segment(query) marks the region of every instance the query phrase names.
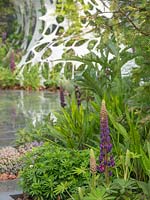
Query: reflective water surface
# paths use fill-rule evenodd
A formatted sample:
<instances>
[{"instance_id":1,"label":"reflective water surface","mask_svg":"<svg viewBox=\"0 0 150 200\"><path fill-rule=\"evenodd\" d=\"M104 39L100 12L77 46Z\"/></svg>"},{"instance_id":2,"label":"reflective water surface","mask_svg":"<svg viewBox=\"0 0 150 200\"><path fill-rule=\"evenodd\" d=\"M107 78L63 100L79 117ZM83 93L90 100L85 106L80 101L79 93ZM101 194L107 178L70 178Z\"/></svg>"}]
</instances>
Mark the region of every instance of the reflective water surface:
<instances>
[{"instance_id":1,"label":"reflective water surface","mask_svg":"<svg viewBox=\"0 0 150 200\"><path fill-rule=\"evenodd\" d=\"M0 146L5 146L11 144L14 140L15 134L17 130L26 127L32 121L33 125L37 121L41 121L45 115L57 109L59 105L59 102L58 93L53 93L46 91L24 91L4 90L6 91L0 90Z\"/></svg>"}]
</instances>

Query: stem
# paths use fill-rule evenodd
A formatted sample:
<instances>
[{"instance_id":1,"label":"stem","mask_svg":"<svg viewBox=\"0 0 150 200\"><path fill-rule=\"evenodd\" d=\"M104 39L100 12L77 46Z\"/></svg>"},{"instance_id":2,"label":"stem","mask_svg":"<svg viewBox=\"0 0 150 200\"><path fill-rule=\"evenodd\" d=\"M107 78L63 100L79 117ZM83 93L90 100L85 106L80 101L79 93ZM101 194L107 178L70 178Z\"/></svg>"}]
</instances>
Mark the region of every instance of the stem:
<instances>
[{"instance_id":1,"label":"stem","mask_svg":"<svg viewBox=\"0 0 150 200\"><path fill-rule=\"evenodd\" d=\"M128 172L128 167L127 165L125 169L124 179L126 182L127 178Z\"/></svg>"},{"instance_id":2,"label":"stem","mask_svg":"<svg viewBox=\"0 0 150 200\"><path fill-rule=\"evenodd\" d=\"M117 167L116 169L115 167L116 173L117 178L119 178Z\"/></svg>"},{"instance_id":3,"label":"stem","mask_svg":"<svg viewBox=\"0 0 150 200\"><path fill-rule=\"evenodd\" d=\"M69 192L67 189L66 191L72 200L75 200Z\"/></svg>"},{"instance_id":4,"label":"stem","mask_svg":"<svg viewBox=\"0 0 150 200\"><path fill-rule=\"evenodd\" d=\"M92 175L91 186L91 190L96 188L96 174L93 173Z\"/></svg>"},{"instance_id":5,"label":"stem","mask_svg":"<svg viewBox=\"0 0 150 200\"><path fill-rule=\"evenodd\" d=\"M108 166L106 166L105 169L105 176L106 184L109 185L109 179L108 170Z\"/></svg>"},{"instance_id":6,"label":"stem","mask_svg":"<svg viewBox=\"0 0 150 200\"><path fill-rule=\"evenodd\" d=\"M108 169L108 165L106 164L105 169L105 173L104 171L105 176L106 184L109 185L109 178ZM105 159L106 163L108 163L108 156L106 152L105 157Z\"/></svg>"}]
</instances>

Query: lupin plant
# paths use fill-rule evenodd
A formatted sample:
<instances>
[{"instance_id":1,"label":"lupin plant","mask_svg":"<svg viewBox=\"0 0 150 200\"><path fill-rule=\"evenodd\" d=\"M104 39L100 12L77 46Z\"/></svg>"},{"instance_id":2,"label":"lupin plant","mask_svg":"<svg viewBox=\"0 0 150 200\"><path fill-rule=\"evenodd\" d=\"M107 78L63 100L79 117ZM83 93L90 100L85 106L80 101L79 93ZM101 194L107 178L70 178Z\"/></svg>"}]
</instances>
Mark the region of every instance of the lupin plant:
<instances>
[{"instance_id":1,"label":"lupin plant","mask_svg":"<svg viewBox=\"0 0 150 200\"><path fill-rule=\"evenodd\" d=\"M111 153L112 148L112 144L111 141L109 128L108 123L108 116L104 100L102 100L102 103L100 115L100 153L99 160L100 164L99 165L97 168L99 172L104 173L105 175L106 184L110 183L109 182L109 176L113 175L112 174L111 168L114 167L115 163L113 156Z\"/></svg>"},{"instance_id":2,"label":"lupin plant","mask_svg":"<svg viewBox=\"0 0 150 200\"><path fill-rule=\"evenodd\" d=\"M64 95L64 90L62 86L60 86L60 91L59 89L60 95L60 104L62 108L63 106L63 109L66 105Z\"/></svg>"},{"instance_id":3,"label":"lupin plant","mask_svg":"<svg viewBox=\"0 0 150 200\"><path fill-rule=\"evenodd\" d=\"M10 68L13 73L15 69L15 61L14 56L14 52L12 52L10 56Z\"/></svg>"},{"instance_id":4,"label":"lupin plant","mask_svg":"<svg viewBox=\"0 0 150 200\"><path fill-rule=\"evenodd\" d=\"M93 188L93 190L96 186L96 175L97 169L95 155L93 149L90 149L90 171L92 175L91 184L91 188Z\"/></svg>"},{"instance_id":5,"label":"lupin plant","mask_svg":"<svg viewBox=\"0 0 150 200\"><path fill-rule=\"evenodd\" d=\"M96 165L96 161L93 149L90 149L90 170L92 174L96 174L97 169Z\"/></svg>"},{"instance_id":6,"label":"lupin plant","mask_svg":"<svg viewBox=\"0 0 150 200\"><path fill-rule=\"evenodd\" d=\"M79 87L77 86L75 86L75 95L77 100L78 108L81 104L81 94L79 90Z\"/></svg>"}]
</instances>

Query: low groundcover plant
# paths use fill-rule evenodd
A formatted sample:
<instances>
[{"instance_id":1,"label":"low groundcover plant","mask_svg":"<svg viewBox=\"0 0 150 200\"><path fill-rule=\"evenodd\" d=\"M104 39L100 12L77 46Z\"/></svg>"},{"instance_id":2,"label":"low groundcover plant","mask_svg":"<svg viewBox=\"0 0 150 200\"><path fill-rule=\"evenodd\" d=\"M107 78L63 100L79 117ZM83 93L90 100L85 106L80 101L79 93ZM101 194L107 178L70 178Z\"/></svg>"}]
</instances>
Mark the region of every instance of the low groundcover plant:
<instances>
[{"instance_id":1,"label":"low groundcover plant","mask_svg":"<svg viewBox=\"0 0 150 200\"><path fill-rule=\"evenodd\" d=\"M89 150L82 150L82 151L67 149L53 145L47 143L41 147L27 154L27 155L24 159L24 167L20 174L21 180L21 184L23 188L23 191L35 199L46 200L51 199L53 200L58 198L58 195L62 199L67 199L72 195L77 193L77 188L83 186L87 186L87 180L90 175L89 170ZM81 168L84 173L76 173L76 168Z\"/></svg>"}]
</instances>

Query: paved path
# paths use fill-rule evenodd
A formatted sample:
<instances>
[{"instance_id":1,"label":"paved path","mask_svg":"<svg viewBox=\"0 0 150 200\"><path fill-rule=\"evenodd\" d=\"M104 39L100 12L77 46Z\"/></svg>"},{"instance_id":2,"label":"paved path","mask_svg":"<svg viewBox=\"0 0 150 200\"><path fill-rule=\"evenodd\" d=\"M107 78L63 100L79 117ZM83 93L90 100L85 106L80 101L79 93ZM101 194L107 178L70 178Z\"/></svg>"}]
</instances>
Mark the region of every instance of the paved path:
<instances>
[{"instance_id":1,"label":"paved path","mask_svg":"<svg viewBox=\"0 0 150 200\"><path fill-rule=\"evenodd\" d=\"M8 192L0 192L0 200L14 200L9 196L15 194L19 194L22 192L18 191L11 191L13 192L10 191Z\"/></svg>"},{"instance_id":2,"label":"paved path","mask_svg":"<svg viewBox=\"0 0 150 200\"><path fill-rule=\"evenodd\" d=\"M18 185L18 180L16 179L14 180L0 181L0 200L14 200L9 196L11 195L18 194L22 193L22 192L19 186Z\"/></svg>"}]
</instances>

